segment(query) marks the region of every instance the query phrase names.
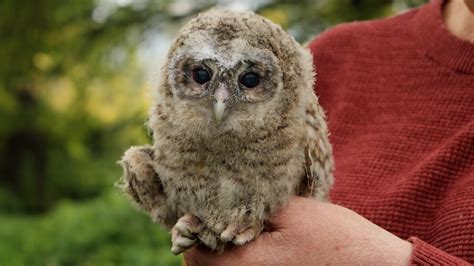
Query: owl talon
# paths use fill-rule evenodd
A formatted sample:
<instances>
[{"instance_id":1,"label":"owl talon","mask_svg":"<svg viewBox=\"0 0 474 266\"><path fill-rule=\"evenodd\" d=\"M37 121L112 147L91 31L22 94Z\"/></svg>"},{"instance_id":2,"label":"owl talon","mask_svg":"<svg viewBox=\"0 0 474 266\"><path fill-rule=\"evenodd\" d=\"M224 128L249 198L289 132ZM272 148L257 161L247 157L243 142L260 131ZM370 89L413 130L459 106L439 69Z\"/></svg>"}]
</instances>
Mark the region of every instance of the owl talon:
<instances>
[{"instance_id":1,"label":"owl talon","mask_svg":"<svg viewBox=\"0 0 474 266\"><path fill-rule=\"evenodd\" d=\"M172 239L172 245L171 252L175 255L177 255L192 247L196 242L198 240L194 237L195 238L189 238L180 234L180 232L175 228L174 227L171 231Z\"/></svg>"},{"instance_id":2,"label":"owl talon","mask_svg":"<svg viewBox=\"0 0 474 266\"><path fill-rule=\"evenodd\" d=\"M182 235L187 237L190 238L196 238L196 234L197 234L202 231L204 226L198 218L190 214L186 214L185 216L181 217L175 225L176 230Z\"/></svg>"},{"instance_id":3,"label":"owl talon","mask_svg":"<svg viewBox=\"0 0 474 266\"><path fill-rule=\"evenodd\" d=\"M185 251L186 250L181 247L173 245L171 249L171 251L174 255L178 255Z\"/></svg>"},{"instance_id":4,"label":"owl talon","mask_svg":"<svg viewBox=\"0 0 474 266\"><path fill-rule=\"evenodd\" d=\"M244 245L244 244L253 240L259 235L261 231L261 227L259 226L253 226L248 228L247 228L241 232L235 235L235 236L232 241L233 244L239 246Z\"/></svg>"},{"instance_id":5,"label":"owl talon","mask_svg":"<svg viewBox=\"0 0 474 266\"><path fill-rule=\"evenodd\" d=\"M177 255L185 251L190 248L196 243L197 239L195 238L189 238L180 234L176 228L172 228L174 229L171 229L171 240L172 244L171 251L174 255Z\"/></svg>"},{"instance_id":6,"label":"owl talon","mask_svg":"<svg viewBox=\"0 0 474 266\"><path fill-rule=\"evenodd\" d=\"M260 234L261 230L262 227L257 225L253 226L247 227L238 226L234 224L229 224L226 228L220 235L219 237L222 242L227 243L231 242L236 245L242 245L254 239Z\"/></svg>"},{"instance_id":7,"label":"owl talon","mask_svg":"<svg viewBox=\"0 0 474 266\"><path fill-rule=\"evenodd\" d=\"M223 246L223 244L219 239L212 231L208 229L205 229L199 233L198 236L199 239L203 245L214 251L222 250Z\"/></svg>"},{"instance_id":8,"label":"owl talon","mask_svg":"<svg viewBox=\"0 0 474 266\"><path fill-rule=\"evenodd\" d=\"M225 229L220 235L219 237L221 241L225 242L223 243L231 242L237 234L238 233L240 228L237 226L233 224L229 224Z\"/></svg>"},{"instance_id":9,"label":"owl talon","mask_svg":"<svg viewBox=\"0 0 474 266\"><path fill-rule=\"evenodd\" d=\"M212 231L217 235L219 235L226 229L226 225L224 223L220 222L217 223L209 227L213 230Z\"/></svg>"},{"instance_id":10,"label":"owl talon","mask_svg":"<svg viewBox=\"0 0 474 266\"><path fill-rule=\"evenodd\" d=\"M202 231L203 227L202 223L198 218L190 214L186 214L178 220L174 227L173 227L171 231L172 237L172 250L171 248L172 253L176 255L181 253L190 248L196 243L197 239L196 234Z\"/></svg>"}]
</instances>

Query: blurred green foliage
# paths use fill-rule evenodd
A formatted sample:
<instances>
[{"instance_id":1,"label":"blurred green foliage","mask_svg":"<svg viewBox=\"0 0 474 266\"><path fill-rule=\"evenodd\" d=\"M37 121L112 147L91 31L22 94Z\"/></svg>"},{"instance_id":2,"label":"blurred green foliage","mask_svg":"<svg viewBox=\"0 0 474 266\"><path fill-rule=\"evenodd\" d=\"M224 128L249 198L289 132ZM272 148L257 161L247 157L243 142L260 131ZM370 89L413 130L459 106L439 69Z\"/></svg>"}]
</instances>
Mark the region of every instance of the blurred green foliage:
<instances>
[{"instance_id":1,"label":"blurred green foliage","mask_svg":"<svg viewBox=\"0 0 474 266\"><path fill-rule=\"evenodd\" d=\"M170 256L168 235L159 230L158 226L151 223L144 214L139 214L128 205L123 203L122 197L113 192L106 192L101 197L84 202L78 203L66 200L57 205L54 211L41 216L15 215L0 215L2 223L0 230L0 237L2 244L0 244L0 257L2 265L161 265L180 265L181 257Z\"/></svg>"},{"instance_id":2,"label":"blurred green foliage","mask_svg":"<svg viewBox=\"0 0 474 266\"><path fill-rule=\"evenodd\" d=\"M138 59L140 45L150 39L150 35L161 35L171 38L185 21L199 12L215 5L231 5L230 1L161 0L157 1L93 0L70 1L52 0L30 1L4 0L0 2L0 235L0 265L178 265L181 258L170 255L168 234L151 223L146 216L135 211L123 196L113 189L113 184L121 174L121 170L115 163L127 147L151 142L144 125L150 98L143 65ZM300 42L306 41L332 25L347 21L369 19L391 15L404 9L422 4L426 0L307 0L299 1L269 0L265 1L244 1L247 5L285 28Z\"/></svg>"}]
</instances>

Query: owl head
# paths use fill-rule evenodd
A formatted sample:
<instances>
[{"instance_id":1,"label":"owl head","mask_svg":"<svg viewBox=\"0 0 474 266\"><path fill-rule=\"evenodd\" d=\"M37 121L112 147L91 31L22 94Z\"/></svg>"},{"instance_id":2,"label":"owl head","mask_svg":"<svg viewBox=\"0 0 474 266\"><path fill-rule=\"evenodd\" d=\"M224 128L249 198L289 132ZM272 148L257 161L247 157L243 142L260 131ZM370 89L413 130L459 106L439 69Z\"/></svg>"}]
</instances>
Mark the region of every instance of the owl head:
<instances>
[{"instance_id":1,"label":"owl head","mask_svg":"<svg viewBox=\"0 0 474 266\"><path fill-rule=\"evenodd\" d=\"M250 122L255 128L260 123L279 125L287 117L290 109L298 105L298 101L302 101L300 91L307 89L312 90L313 84L312 56L279 26L252 12L236 12L218 9L212 9L201 14L189 22L180 32L170 48L162 74L164 78L160 91L159 97L167 101L186 123L200 123L216 129L234 129Z\"/></svg>"}]
</instances>

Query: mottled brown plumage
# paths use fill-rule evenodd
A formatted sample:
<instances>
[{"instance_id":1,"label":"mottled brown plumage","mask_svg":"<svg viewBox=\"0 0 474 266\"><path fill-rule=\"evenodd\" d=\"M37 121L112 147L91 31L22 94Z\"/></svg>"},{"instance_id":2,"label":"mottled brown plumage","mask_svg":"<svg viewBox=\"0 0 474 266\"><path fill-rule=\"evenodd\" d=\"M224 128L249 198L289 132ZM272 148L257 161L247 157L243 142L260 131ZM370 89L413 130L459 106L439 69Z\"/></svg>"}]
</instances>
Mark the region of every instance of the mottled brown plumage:
<instances>
[{"instance_id":1,"label":"mottled brown plumage","mask_svg":"<svg viewBox=\"0 0 474 266\"><path fill-rule=\"evenodd\" d=\"M148 126L152 130L154 141L152 146L131 147L120 160L124 170L121 187L137 205L159 223L171 230L174 253L179 253L197 243L201 243L215 250L221 249L228 243L240 245L252 240L262 231L265 220L296 194L325 200L333 181L332 172L333 168L332 153L323 112L313 92L314 75L311 55L278 26L251 12L234 12L214 9L201 14L182 29L170 50L161 73L163 77L150 113ZM248 85L256 75L259 81L256 86Z\"/></svg>"}]
</instances>

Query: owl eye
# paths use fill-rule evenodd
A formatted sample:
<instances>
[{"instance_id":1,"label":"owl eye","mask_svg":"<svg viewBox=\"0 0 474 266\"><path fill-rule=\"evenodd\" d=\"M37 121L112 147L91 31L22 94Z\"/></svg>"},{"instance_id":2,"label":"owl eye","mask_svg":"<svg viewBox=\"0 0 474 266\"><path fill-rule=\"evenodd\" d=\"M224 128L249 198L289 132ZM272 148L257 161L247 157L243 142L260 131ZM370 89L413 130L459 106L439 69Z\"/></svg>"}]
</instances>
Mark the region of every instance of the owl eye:
<instances>
[{"instance_id":1,"label":"owl eye","mask_svg":"<svg viewBox=\"0 0 474 266\"><path fill-rule=\"evenodd\" d=\"M192 71L193 80L199 84L203 84L207 82L211 79L210 73L206 70L202 68L197 68Z\"/></svg>"},{"instance_id":2,"label":"owl eye","mask_svg":"<svg viewBox=\"0 0 474 266\"><path fill-rule=\"evenodd\" d=\"M241 77L240 82L243 85L248 88L252 88L257 86L258 85L260 81L260 78L256 73L250 72Z\"/></svg>"}]
</instances>

